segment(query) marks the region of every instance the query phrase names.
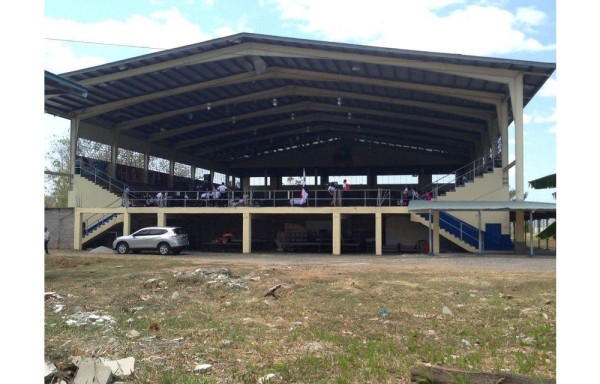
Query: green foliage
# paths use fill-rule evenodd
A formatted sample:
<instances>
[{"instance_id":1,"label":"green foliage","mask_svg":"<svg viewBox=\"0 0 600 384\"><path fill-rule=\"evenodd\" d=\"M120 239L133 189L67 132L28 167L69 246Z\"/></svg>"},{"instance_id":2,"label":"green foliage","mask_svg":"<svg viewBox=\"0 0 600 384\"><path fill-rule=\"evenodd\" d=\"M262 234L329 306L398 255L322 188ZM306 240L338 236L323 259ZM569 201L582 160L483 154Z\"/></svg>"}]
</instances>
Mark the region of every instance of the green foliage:
<instances>
[{"instance_id":1,"label":"green foliage","mask_svg":"<svg viewBox=\"0 0 600 384\"><path fill-rule=\"evenodd\" d=\"M62 208L67 207L68 199L68 192L71 187L71 182L70 177L66 176L45 174L45 182L44 205L49 208ZM51 150L45 156L47 166L45 171L50 171L58 173L70 174L69 162L70 154L70 140L66 137L57 137L55 134L52 139Z\"/></svg>"}]
</instances>

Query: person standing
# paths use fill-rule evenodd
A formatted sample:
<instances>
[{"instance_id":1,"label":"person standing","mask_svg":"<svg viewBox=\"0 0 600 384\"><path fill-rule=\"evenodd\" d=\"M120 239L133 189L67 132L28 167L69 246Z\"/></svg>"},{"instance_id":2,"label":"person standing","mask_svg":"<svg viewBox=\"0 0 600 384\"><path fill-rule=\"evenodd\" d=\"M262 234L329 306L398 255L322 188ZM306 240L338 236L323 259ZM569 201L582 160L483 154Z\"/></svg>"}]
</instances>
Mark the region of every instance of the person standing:
<instances>
[{"instance_id":1,"label":"person standing","mask_svg":"<svg viewBox=\"0 0 600 384\"><path fill-rule=\"evenodd\" d=\"M50 255L48 249L48 245L50 237L50 232L47 227L45 227L44 238L44 248L46 255Z\"/></svg>"},{"instance_id":2,"label":"person standing","mask_svg":"<svg viewBox=\"0 0 600 384\"><path fill-rule=\"evenodd\" d=\"M129 186L125 186L125 188L123 192L122 205L123 206L127 208L130 204L129 199L130 194L130 190Z\"/></svg>"},{"instance_id":3,"label":"person standing","mask_svg":"<svg viewBox=\"0 0 600 384\"><path fill-rule=\"evenodd\" d=\"M350 190L350 185L348 184L346 179L344 179L343 182L343 188L342 205L347 206L349 205L347 201L345 201L348 197L348 193Z\"/></svg>"}]
</instances>

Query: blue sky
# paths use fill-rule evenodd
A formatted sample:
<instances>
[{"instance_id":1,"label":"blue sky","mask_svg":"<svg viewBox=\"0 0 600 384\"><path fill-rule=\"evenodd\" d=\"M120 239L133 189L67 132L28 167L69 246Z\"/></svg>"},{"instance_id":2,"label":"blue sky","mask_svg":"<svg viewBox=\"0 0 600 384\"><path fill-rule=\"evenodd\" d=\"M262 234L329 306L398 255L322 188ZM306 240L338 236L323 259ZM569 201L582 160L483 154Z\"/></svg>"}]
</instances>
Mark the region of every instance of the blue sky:
<instances>
[{"instance_id":1,"label":"blue sky","mask_svg":"<svg viewBox=\"0 0 600 384\"><path fill-rule=\"evenodd\" d=\"M111 0L95 1L49 0L44 3L43 28L44 69L58 74L95 65L244 32L424 51L441 52L547 62L556 62L556 5L554 1L472 0L422 0L418 1L388 0L355 1L343 0L188 0L177 1L155 0ZM556 73L525 109L525 178L528 200L553 202L552 190L529 190L527 181L556 172ZM47 115L44 118L46 145L52 135L66 135L68 124L65 120ZM514 130L510 129L510 161L513 157ZM511 188L515 187L513 169L510 179Z\"/></svg>"}]
</instances>

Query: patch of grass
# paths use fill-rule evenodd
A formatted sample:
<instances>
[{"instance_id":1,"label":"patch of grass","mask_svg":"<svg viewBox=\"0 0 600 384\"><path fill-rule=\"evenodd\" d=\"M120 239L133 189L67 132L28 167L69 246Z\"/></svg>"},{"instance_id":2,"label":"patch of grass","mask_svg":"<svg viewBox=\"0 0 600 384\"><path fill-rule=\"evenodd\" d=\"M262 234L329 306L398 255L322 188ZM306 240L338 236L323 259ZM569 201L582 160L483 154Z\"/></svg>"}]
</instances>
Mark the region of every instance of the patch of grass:
<instances>
[{"instance_id":1,"label":"patch of grass","mask_svg":"<svg viewBox=\"0 0 600 384\"><path fill-rule=\"evenodd\" d=\"M147 256L125 257L94 257L76 255L47 257L45 289L63 296L63 301L51 299L46 302L44 357L58 366L67 362L70 356L121 358L132 356L136 358L136 378L126 378L125 382L148 383L253 383L271 372L277 374L283 382L337 383L406 383L410 381L409 369L416 364L427 363L466 370L503 371L539 377L554 377L556 340L555 274L551 272L520 272L442 268L432 263L419 267L396 264L311 266L299 264L287 267L244 264L238 267L225 259L208 261ZM209 277L177 281L175 274L179 271L191 272L200 268L229 269L239 286ZM66 325L67 319L78 312L90 312L114 317L115 325ZM193 367L203 363L214 364L213 371L203 374L193 373ZM278 283L284 284L277 292L279 299L263 296L269 288ZM158 287L144 287L144 283L152 278L166 283ZM454 315L442 315L443 306L448 306ZM58 303L65 308L56 314L53 310ZM140 333L137 337L126 336L132 329Z\"/></svg>"}]
</instances>

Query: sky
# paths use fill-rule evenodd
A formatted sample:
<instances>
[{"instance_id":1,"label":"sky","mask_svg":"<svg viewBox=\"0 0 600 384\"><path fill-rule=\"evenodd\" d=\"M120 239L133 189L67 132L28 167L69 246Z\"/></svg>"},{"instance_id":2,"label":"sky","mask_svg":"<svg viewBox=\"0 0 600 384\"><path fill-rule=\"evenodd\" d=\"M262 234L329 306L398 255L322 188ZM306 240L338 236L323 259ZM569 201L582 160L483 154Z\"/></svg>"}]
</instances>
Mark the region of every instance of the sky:
<instances>
[{"instance_id":1,"label":"sky","mask_svg":"<svg viewBox=\"0 0 600 384\"><path fill-rule=\"evenodd\" d=\"M3 12L3 51L7 54L2 62L0 102L4 119L0 163L3 167L4 204L2 213L12 219L0 221L4 233L11 235L1 274L4 314L1 319L0 336L11 345L11 369L3 373L3 378L31 382L39 381L43 348L34 347L43 341L44 330L42 293L44 281L41 235L42 216L23 212L43 212L44 179L38 171L28 172L22 169L42 169L50 135L67 135L67 121L43 113L43 68L57 74L241 32L245 32L426 51L442 52L557 63L557 71L525 109L525 182L556 172L562 201L557 206L560 229L558 238L557 263L558 382L585 382L588 369L580 369L596 365L593 349L598 343L596 294L598 287L594 218L600 213L595 202L595 169L598 150L596 90L598 86L596 60L597 13L589 7L595 2L580 0L521 0L388 0L353 1L349 0L189 0L177 1L155 0L29 0L10 3L10 12ZM528 190L528 201L554 201L551 190ZM561 132L557 134L557 121L561 121Z\"/></svg>"},{"instance_id":2,"label":"sky","mask_svg":"<svg viewBox=\"0 0 600 384\"><path fill-rule=\"evenodd\" d=\"M44 2L43 29L43 61L45 70L58 74L243 32L412 50L449 53L556 63L556 5L554 1L499 0L495 1L469 0L422 0L418 1L388 0L355 1L343 0L187 0L177 1L155 0L114 0L92 1L48 0ZM556 73L524 109L524 178L528 201L555 202L551 190L532 190L527 182L556 172ZM68 132L68 121L54 116L44 115L46 152L53 135L66 136ZM514 159L514 129L509 128L509 162ZM515 189L514 167L509 178L510 189Z\"/></svg>"}]
</instances>

